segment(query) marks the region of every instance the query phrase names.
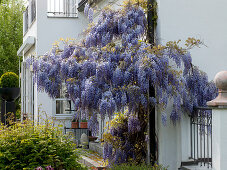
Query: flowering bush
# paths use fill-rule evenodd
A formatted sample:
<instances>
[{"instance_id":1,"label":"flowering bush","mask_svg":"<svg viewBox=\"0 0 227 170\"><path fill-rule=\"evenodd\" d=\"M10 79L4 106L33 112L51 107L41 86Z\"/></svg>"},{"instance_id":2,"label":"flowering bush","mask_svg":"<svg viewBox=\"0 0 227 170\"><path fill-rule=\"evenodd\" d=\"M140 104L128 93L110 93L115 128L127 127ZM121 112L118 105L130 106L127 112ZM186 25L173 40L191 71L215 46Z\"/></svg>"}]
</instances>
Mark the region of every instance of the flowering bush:
<instances>
[{"instance_id":1,"label":"flowering bush","mask_svg":"<svg viewBox=\"0 0 227 170\"><path fill-rule=\"evenodd\" d=\"M4 126L0 126L0 169L17 169L30 168L34 169L38 167L52 167L56 169L62 168L67 169L76 169L80 168L82 169L81 165L77 162L78 158L78 154L72 141L66 136L62 134L61 130L52 126L50 123L43 125L39 125L35 126L30 122L25 122L24 124L18 123L8 127Z\"/></svg>"}]
</instances>

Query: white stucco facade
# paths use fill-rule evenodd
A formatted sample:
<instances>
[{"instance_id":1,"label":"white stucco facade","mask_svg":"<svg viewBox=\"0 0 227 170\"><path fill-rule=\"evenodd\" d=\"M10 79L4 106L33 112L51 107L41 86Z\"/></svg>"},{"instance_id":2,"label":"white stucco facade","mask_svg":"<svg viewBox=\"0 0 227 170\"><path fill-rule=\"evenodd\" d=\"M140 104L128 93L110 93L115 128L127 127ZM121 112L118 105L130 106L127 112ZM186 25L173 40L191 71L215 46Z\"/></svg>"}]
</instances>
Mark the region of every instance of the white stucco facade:
<instances>
[{"instance_id":1,"label":"white stucco facade","mask_svg":"<svg viewBox=\"0 0 227 170\"><path fill-rule=\"evenodd\" d=\"M227 68L227 28L227 23L225 22L227 18L227 12L225 8L227 4L227 1L221 0L211 1L213 0L199 0L201 1L193 0L170 0L172 1L164 0L157 0L158 4L158 18L157 35L158 42L164 44L169 41L179 40L180 38L183 42L189 37L193 37L201 40L206 45L191 50L192 61L194 65L199 66L200 69L208 74L208 79L212 81L216 73ZM190 154L190 119L186 114L182 116L182 120L175 125L169 122L167 127L161 126L161 115L157 114L159 124L157 129L158 133L159 147L159 163L161 164L168 165L170 170L174 170L180 167L180 163L189 160Z\"/></svg>"},{"instance_id":2,"label":"white stucco facade","mask_svg":"<svg viewBox=\"0 0 227 170\"><path fill-rule=\"evenodd\" d=\"M183 41L190 37L194 37L199 39L203 41L206 46L202 46L201 48L196 48L191 51L191 53L193 60L193 64L197 65L201 70L205 71L208 75L210 80L213 80L214 76L221 70L226 70L227 64L227 47L227 36L226 32L227 28L227 23L225 22L227 19L227 12L225 8L227 4L227 1L223 0L218 0L214 1L210 0L199 0L201 1L193 0L170 0L172 1L164 0L165 1L158 0L159 8L158 19L158 30L159 38L160 42L165 43L168 41L178 40L180 39Z\"/></svg>"}]
</instances>

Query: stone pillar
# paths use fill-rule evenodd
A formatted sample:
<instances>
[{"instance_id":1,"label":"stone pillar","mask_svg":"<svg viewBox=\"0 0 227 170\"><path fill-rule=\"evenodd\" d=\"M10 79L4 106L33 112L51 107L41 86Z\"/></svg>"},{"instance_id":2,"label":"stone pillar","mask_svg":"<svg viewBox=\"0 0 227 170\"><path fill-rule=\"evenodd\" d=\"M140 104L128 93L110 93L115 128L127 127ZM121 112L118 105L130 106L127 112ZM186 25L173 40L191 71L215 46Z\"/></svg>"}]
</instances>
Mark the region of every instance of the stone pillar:
<instances>
[{"instance_id":1,"label":"stone pillar","mask_svg":"<svg viewBox=\"0 0 227 170\"><path fill-rule=\"evenodd\" d=\"M213 107L212 112L212 161L213 169L218 170L226 170L227 166L227 71L224 71L220 72L216 75L214 80L216 85L219 90L218 92L219 92L218 96L214 100L207 102L207 105Z\"/></svg>"}]
</instances>

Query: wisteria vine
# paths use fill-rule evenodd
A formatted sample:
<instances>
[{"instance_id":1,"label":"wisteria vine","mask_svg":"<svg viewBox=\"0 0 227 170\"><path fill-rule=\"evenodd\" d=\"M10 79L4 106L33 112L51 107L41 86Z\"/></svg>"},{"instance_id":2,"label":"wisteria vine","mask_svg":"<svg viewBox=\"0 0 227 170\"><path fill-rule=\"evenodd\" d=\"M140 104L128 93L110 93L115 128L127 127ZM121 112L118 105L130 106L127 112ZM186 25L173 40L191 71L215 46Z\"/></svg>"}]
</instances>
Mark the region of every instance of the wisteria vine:
<instances>
[{"instance_id":1,"label":"wisteria vine","mask_svg":"<svg viewBox=\"0 0 227 170\"><path fill-rule=\"evenodd\" d=\"M141 106L145 111L149 105L155 106L158 105L162 108L162 114L163 124L166 124L167 116L164 111L169 101L173 100L173 108L169 118L174 122L180 120L183 109L191 115L194 108L198 106L206 106L206 102L214 98L217 90L214 83L208 81L207 75L191 64L192 60L189 49L202 43L198 40L190 38L186 41L186 47L182 48L178 46L178 42L170 42L165 45L153 46L146 41L147 21L144 9L136 4L129 3L120 10L117 11L107 8L103 10L96 24L93 23L86 31L86 36L79 44L71 43L65 43L64 49L60 50L58 46L54 46L48 54L38 58L31 59L27 59L27 63L33 65L34 79L37 84L39 90L44 91L52 98L57 98L64 82L67 88L68 98L72 100L76 109L84 115L88 119L89 127L95 134L97 130L97 114L100 113L102 120L107 116L111 118L115 111L121 111L125 108L128 108L129 119L131 114L136 115L136 112ZM93 10L87 5L85 7L85 13L92 22ZM133 123L127 126L131 133L139 129ZM154 88L156 92L156 96L149 96L148 93L150 87Z\"/></svg>"}]
</instances>

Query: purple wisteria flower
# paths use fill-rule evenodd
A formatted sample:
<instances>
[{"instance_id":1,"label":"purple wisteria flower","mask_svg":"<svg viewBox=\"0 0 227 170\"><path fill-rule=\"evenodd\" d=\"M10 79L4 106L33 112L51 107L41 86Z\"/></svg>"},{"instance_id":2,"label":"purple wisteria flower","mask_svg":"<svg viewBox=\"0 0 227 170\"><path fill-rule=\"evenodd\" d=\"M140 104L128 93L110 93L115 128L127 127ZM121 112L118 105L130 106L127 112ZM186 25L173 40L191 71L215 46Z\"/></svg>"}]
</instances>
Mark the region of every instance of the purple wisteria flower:
<instances>
[{"instance_id":1,"label":"purple wisteria flower","mask_svg":"<svg viewBox=\"0 0 227 170\"><path fill-rule=\"evenodd\" d=\"M89 22L91 23L93 20L93 15L94 13L93 8L89 8L88 14Z\"/></svg>"}]
</instances>

